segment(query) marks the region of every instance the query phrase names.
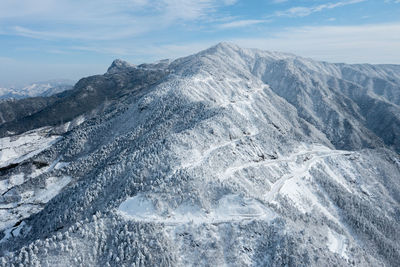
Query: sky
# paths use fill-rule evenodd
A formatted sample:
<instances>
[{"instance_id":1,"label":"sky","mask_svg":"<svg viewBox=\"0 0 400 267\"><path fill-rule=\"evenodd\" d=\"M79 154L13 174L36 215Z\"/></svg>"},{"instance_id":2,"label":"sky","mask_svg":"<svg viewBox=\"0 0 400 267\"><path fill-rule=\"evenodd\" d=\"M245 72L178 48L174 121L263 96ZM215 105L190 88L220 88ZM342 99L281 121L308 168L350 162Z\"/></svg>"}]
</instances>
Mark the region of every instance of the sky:
<instances>
[{"instance_id":1,"label":"sky","mask_svg":"<svg viewBox=\"0 0 400 267\"><path fill-rule=\"evenodd\" d=\"M146 0L0 0L0 87L19 86L33 82L59 78L77 80L85 76L104 73L114 59L119 58L135 64L168 58L172 59L188 55L207 48L222 41L231 42L243 47L294 53L301 56L331 62L360 63L381 63L400 64L400 0L257 0L162 0L158 1Z\"/></svg>"}]
</instances>

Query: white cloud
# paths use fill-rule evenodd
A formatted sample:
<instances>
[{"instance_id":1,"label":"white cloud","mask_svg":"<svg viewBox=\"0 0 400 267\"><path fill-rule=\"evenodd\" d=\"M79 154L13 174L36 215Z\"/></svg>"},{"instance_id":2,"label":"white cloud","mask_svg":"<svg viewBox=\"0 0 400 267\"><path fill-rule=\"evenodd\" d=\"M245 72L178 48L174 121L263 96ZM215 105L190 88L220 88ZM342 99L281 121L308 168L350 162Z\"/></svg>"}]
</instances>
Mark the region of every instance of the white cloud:
<instances>
[{"instance_id":1,"label":"white cloud","mask_svg":"<svg viewBox=\"0 0 400 267\"><path fill-rule=\"evenodd\" d=\"M313 13L320 12L327 9L331 9L348 5L353 4L360 3L365 1L367 0L349 0L345 1L341 1L333 3L322 4L317 6L309 7L300 6L291 8L283 11L279 11L275 13L276 16L297 17L302 17L307 16Z\"/></svg>"},{"instance_id":2,"label":"white cloud","mask_svg":"<svg viewBox=\"0 0 400 267\"><path fill-rule=\"evenodd\" d=\"M267 20L236 20L238 21L233 21L225 23L219 25L218 28L223 29L236 28L240 27L244 27L257 24L266 23L271 21Z\"/></svg>"}]
</instances>

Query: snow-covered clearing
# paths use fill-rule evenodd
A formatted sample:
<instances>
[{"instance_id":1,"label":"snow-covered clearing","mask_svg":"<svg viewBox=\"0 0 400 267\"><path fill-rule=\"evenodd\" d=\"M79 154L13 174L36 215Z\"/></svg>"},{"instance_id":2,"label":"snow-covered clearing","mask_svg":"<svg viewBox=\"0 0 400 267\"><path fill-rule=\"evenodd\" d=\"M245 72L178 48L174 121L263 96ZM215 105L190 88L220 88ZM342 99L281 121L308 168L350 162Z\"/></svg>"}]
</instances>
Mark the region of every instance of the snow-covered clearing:
<instances>
[{"instance_id":1,"label":"snow-covered clearing","mask_svg":"<svg viewBox=\"0 0 400 267\"><path fill-rule=\"evenodd\" d=\"M330 251L336 253L342 257L346 259L348 259L348 257L346 253L347 244L347 240L345 236L339 234L332 230L328 228L328 233L327 238L328 236L328 241L327 245Z\"/></svg>"},{"instance_id":2,"label":"snow-covered clearing","mask_svg":"<svg viewBox=\"0 0 400 267\"><path fill-rule=\"evenodd\" d=\"M52 128L50 127L45 127L39 129L33 130L17 136L5 137L0 139L0 168L7 166L11 164L19 163L38 154L56 142L62 137L59 136L51 135L50 132Z\"/></svg>"},{"instance_id":3,"label":"snow-covered clearing","mask_svg":"<svg viewBox=\"0 0 400 267\"><path fill-rule=\"evenodd\" d=\"M208 211L191 204L183 204L171 212L160 211L156 209L151 200L142 195L136 195L136 196L129 198L120 204L118 211L119 213L128 219L131 219L139 221L163 223L169 225L176 225L188 223L199 224L207 223L210 224L217 224L227 222L239 221L255 219L262 220L272 220L274 216L270 209L265 206L260 202L254 199L242 197L238 195L225 195Z\"/></svg>"}]
</instances>

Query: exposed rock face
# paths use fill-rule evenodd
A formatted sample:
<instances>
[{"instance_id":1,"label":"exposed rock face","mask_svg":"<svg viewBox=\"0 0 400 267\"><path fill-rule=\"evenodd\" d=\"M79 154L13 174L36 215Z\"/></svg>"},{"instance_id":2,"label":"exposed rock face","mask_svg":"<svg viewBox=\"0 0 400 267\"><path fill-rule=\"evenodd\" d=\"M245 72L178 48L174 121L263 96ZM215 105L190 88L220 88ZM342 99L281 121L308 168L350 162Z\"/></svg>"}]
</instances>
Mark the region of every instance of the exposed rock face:
<instances>
[{"instance_id":1,"label":"exposed rock face","mask_svg":"<svg viewBox=\"0 0 400 267\"><path fill-rule=\"evenodd\" d=\"M2 264L80 265L93 266L169 265L180 266L196 265L267 266L380 266L384 264L394 267L400 260L400 185L399 128L400 70L399 66L352 65L317 62L292 55L240 48L234 45L223 43L191 56L176 60L136 66L116 60L105 74L82 79L68 95L34 114L0 125L0 132L5 137L9 129L23 135L1 138L1 149L10 154L2 159L0 208L1 216L0 252ZM64 122L73 121L73 127L66 126L61 130L42 128L27 133L23 132L45 126L60 127L60 117ZM30 143L42 143L40 152L34 145L19 146Z\"/></svg>"},{"instance_id":2,"label":"exposed rock face","mask_svg":"<svg viewBox=\"0 0 400 267\"><path fill-rule=\"evenodd\" d=\"M120 59L115 59L117 60L114 60L109 68L108 67L107 73L112 74L112 73L125 72L129 70L130 69L134 69L135 67L135 66L127 62Z\"/></svg>"}]
</instances>

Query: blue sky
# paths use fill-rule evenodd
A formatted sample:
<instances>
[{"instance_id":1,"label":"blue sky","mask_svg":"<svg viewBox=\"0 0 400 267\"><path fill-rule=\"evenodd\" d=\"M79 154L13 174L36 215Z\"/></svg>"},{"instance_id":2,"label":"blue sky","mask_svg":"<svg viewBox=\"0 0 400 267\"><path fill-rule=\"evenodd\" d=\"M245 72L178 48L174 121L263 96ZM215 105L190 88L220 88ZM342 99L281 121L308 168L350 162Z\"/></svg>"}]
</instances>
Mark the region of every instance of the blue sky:
<instances>
[{"instance_id":1,"label":"blue sky","mask_svg":"<svg viewBox=\"0 0 400 267\"><path fill-rule=\"evenodd\" d=\"M30 82L58 78L76 79L93 74L103 73L114 58L121 58L132 63L149 62L166 58L175 58L197 52L221 41L229 41L244 47L253 47L268 50L290 52L303 56L331 62L362 63L391 63L400 64L400 0L333 0L329 1L311 0L168 0L153 1L145 0L0 0L0 86L19 85Z\"/></svg>"}]
</instances>

